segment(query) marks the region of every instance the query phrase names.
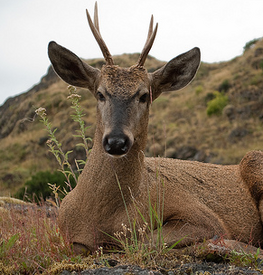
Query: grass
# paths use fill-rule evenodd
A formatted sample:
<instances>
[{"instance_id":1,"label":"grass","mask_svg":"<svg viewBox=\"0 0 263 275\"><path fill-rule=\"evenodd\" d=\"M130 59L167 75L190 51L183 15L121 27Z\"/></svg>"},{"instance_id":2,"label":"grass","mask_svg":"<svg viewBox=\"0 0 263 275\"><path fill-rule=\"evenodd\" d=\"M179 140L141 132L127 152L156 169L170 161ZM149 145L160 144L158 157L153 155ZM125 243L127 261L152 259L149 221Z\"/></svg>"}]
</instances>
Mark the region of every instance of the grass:
<instances>
[{"instance_id":1,"label":"grass","mask_svg":"<svg viewBox=\"0 0 263 275\"><path fill-rule=\"evenodd\" d=\"M157 195L157 202L153 205L149 190L148 191L148 211L149 219L143 215L134 198L133 205L137 217L132 219L129 212L120 183L116 174L116 178L128 220L128 225L122 223L122 231L114 233L114 236L110 236L118 245L120 250L118 252L125 254L126 260L137 265L146 265L149 263L155 264L158 257L163 256L177 245L181 240L178 241L168 248L164 240L163 229L164 192L164 184L156 171ZM154 235L157 231L156 238ZM106 232L103 233L109 236ZM149 220L149 225L147 222Z\"/></svg>"},{"instance_id":2,"label":"grass","mask_svg":"<svg viewBox=\"0 0 263 275\"><path fill-rule=\"evenodd\" d=\"M1 213L0 224L1 243L0 244L0 274L58 274L65 269L71 271L81 271L90 268L99 268L100 262L105 264L105 262L109 257L109 255L104 255L102 248L89 257L81 257L73 254L71 245L60 234L56 219L56 214L52 215L48 218L45 205L39 206L27 203L27 207L14 209L0 208ZM129 245L129 251L127 251L116 254L118 261L140 265L145 264L147 259L140 254L139 251L131 250L131 245ZM111 254L110 258L116 257ZM93 261L97 262L96 266Z\"/></svg>"},{"instance_id":3,"label":"grass","mask_svg":"<svg viewBox=\"0 0 263 275\"><path fill-rule=\"evenodd\" d=\"M26 210L21 211L10 209L5 211L1 210L0 227L1 240L0 247L0 274L59 274L64 270L79 272L89 268L97 268L101 266L110 266L108 262L113 259L123 264L136 264L142 266L152 267L158 263L149 261L149 257L144 256L137 250L122 251L117 253L104 254L102 247L92 255L85 257L74 255L71 246L60 234L55 215L48 217L44 205L40 207L31 204Z\"/></svg>"},{"instance_id":4,"label":"grass","mask_svg":"<svg viewBox=\"0 0 263 275\"><path fill-rule=\"evenodd\" d=\"M160 188L160 196L157 204L153 206L149 196L149 205L150 225L144 222L143 226L137 229L137 221L130 218L127 206L123 196L123 200L129 220L129 226L122 225L122 232L116 232L112 238L119 243L120 250L116 250L109 254L104 254L103 248L99 248L94 254L87 257L82 257L74 254L70 243L61 236L57 223L57 208L49 206L44 203L40 206L15 199L7 197L1 199L0 203L1 207L0 230L1 237L0 250L0 274L60 274L63 270L74 271L81 271L90 268L98 268L100 265L109 266L109 262L113 259L120 263L136 265L153 269L158 269L158 267L169 252L173 247L167 248L163 240L162 231L162 224L163 194ZM158 237L155 243L153 240L153 232L156 224L157 224ZM138 213L143 220L145 219L138 209ZM121 195L122 193L121 188L119 184ZM97 263L95 266L94 261Z\"/></svg>"},{"instance_id":5,"label":"grass","mask_svg":"<svg viewBox=\"0 0 263 275\"><path fill-rule=\"evenodd\" d=\"M251 253L248 253L244 251L240 252L234 251L236 250L231 251L228 255L225 255L225 259L230 262L230 263L238 266L249 267L253 267L257 268L262 264L263 260L259 258L260 254L260 249L258 248L256 253L255 254Z\"/></svg>"},{"instance_id":6,"label":"grass","mask_svg":"<svg viewBox=\"0 0 263 275\"><path fill-rule=\"evenodd\" d=\"M0 274L32 274L44 272L53 264L60 261L74 258L70 244L61 237L56 221L56 213L52 214L51 217L47 217L47 208L43 205L41 208L33 204L14 208L11 206L1 209L0 226L1 241L0 244Z\"/></svg>"},{"instance_id":7,"label":"grass","mask_svg":"<svg viewBox=\"0 0 263 275\"><path fill-rule=\"evenodd\" d=\"M197 245L193 248L188 248L184 250L171 250L165 249L158 252L155 248L153 249L139 241L139 238L134 238L132 243L129 234L134 230L124 225L122 232L117 232L114 237L123 244L122 250L105 254L102 248L91 255L85 256L74 255L70 243L61 236L57 223L57 218L56 214L47 216L46 204L44 204L40 207L34 204L26 204L26 207L22 208L6 206L0 208L0 232L1 236L0 247L0 274L6 275L25 274L46 274L53 275L60 274L64 270L71 272L80 272L84 270L102 267L110 267L116 264L121 265L137 265L143 268L154 270L161 270L167 272L170 270L176 270L179 266L196 262L205 261L213 261L223 263L227 263L233 266L249 267L253 269L262 268L259 249L254 253L250 253L226 250L217 252L202 244ZM138 236L143 240L148 226L149 225L145 224ZM3 201L17 205L18 201L15 201L11 198L7 198Z\"/></svg>"},{"instance_id":8,"label":"grass","mask_svg":"<svg viewBox=\"0 0 263 275\"><path fill-rule=\"evenodd\" d=\"M204 241L204 243L199 245L195 247L195 252L194 252L196 256L210 262L210 261L220 263L226 263L232 266L236 266L256 269L260 271L259 269L262 268L263 259L261 253L261 249L246 245L242 248L243 247L236 248L232 247L231 240L229 241L222 238L216 241L211 243Z\"/></svg>"}]
</instances>

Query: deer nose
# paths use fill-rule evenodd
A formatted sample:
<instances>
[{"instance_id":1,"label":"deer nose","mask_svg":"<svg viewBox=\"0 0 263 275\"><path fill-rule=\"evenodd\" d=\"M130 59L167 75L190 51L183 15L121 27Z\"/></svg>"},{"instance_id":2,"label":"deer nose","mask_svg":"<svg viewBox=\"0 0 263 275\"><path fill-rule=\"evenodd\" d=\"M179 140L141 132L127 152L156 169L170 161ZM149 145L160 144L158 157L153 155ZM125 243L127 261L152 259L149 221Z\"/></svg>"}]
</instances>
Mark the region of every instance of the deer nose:
<instances>
[{"instance_id":1,"label":"deer nose","mask_svg":"<svg viewBox=\"0 0 263 275\"><path fill-rule=\"evenodd\" d=\"M111 155L116 156L121 156L126 155L129 150L131 146L131 142L128 136L124 135L120 135L116 136L106 135L103 140L103 146L106 152Z\"/></svg>"}]
</instances>

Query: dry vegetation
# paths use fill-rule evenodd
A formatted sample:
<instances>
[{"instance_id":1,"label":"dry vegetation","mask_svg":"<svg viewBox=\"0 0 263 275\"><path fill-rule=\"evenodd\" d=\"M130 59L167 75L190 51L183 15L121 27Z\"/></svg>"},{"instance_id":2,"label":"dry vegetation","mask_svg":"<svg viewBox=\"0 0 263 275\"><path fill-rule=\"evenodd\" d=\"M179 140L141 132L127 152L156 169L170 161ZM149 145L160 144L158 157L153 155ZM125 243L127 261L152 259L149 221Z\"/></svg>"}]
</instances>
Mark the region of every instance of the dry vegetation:
<instances>
[{"instance_id":1,"label":"dry vegetation","mask_svg":"<svg viewBox=\"0 0 263 275\"><path fill-rule=\"evenodd\" d=\"M71 246L67 240L62 237L56 222L57 210L54 206L43 203L39 205L27 203L13 199L9 197L1 198L0 205L0 274L7 275L26 274L47 274L51 275L78 274L82 271L87 272L82 274L92 274L92 270L103 268L101 272L105 275L112 268L112 274L139 274L139 271L146 270L143 274L148 274L149 270L155 271L156 274L260 274L263 272L262 259L260 251L254 248L250 251L246 252L229 249L229 244L224 242L220 239L213 244L206 242L197 244L191 247L179 250L172 250L166 249L158 251L152 249L147 252L135 243L128 244L126 239L123 248L123 252L105 253L101 247L94 254L85 256L74 255ZM126 233L120 231L122 238L126 237Z\"/></svg>"}]
</instances>

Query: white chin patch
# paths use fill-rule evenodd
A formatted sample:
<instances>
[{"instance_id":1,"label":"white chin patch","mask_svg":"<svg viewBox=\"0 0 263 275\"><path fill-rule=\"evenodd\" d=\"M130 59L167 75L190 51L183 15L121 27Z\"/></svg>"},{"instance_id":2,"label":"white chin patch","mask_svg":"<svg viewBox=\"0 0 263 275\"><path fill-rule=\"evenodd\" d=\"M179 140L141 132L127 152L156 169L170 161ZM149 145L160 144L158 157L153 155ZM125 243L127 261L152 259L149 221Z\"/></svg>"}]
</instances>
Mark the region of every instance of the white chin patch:
<instances>
[{"instance_id":1,"label":"white chin patch","mask_svg":"<svg viewBox=\"0 0 263 275\"><path fill-rule=\"evenodd\" d=\"M116 159L124 157L128 154L127 153L122 155L116 155L108 154L107 152L107 155L111 157Z\"/></svg>"}]
</instances>

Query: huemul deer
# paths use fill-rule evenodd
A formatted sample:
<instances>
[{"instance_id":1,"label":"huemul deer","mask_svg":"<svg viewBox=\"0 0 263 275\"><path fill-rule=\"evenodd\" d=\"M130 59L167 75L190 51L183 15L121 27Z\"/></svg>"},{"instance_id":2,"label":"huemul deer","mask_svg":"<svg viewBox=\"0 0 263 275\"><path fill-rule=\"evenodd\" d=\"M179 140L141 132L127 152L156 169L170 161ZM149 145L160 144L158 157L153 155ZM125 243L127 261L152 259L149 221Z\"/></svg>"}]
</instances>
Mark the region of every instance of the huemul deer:
<instances>
[{"instance_id":1,"label":"huemul deer","mask_svg":"<svg viewBox=\"0 0 263 275\"><path fill-rule=\"evenodd\" d=\"M77 252L83 249L94 251L100 246L114 243L113 234L122 230L122 224L129 224L118 182L121 187L131 220L140 212L150 224L148 216L149 198L153 206L157 205L160 179L162 182L164 199L162 212L163 218L163 233L165 242L170 245L185 237L178 245L185 246L194 242L212 238L216 235L226 238L260 246L263 239L262 223L263 203L263 154L258 151L249 152L238 165L226 166L164 158L148 158L143 154L146 144L150 105L161 93L182 89L193 79L200 63L200 50L195 48L173 59L161 68L151 74L146 71L144 64L155 38L158 25L153 28L153 16L151 20L147 40L137 64L128 68L122 68L115 65L112 57L100 33L96 4L95 7L94 24L87 10L89 26L103 53L106 63L101 70L91 67L70 51L54 42L49 42L48 53L55 72L66 82L72 85L89 89L97 100L97 122L93 148L77 185L63 200L59 212L59 225L63 234L68 236ZM157 233L153 232L156 239Z\"/></svg>"}]
</instances>

